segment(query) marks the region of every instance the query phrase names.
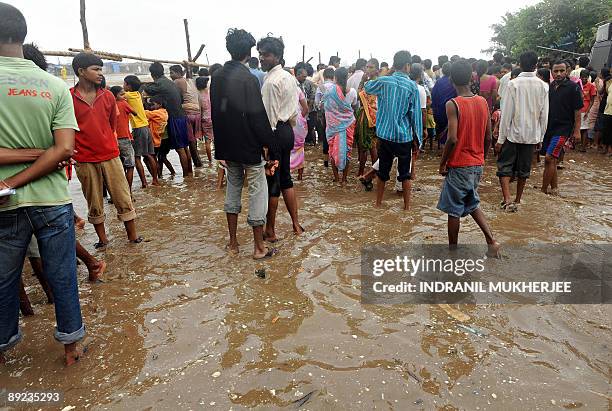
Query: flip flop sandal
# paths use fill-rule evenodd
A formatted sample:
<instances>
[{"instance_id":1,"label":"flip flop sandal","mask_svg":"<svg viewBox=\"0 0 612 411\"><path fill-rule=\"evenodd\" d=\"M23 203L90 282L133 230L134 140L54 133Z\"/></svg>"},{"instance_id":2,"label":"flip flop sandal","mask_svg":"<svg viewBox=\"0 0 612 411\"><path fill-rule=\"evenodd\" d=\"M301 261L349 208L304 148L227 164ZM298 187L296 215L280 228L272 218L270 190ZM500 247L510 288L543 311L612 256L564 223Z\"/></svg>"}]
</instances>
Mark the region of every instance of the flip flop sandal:
<instances>
[{"instance_id":1,"label":"flip flop sandal","mask_svg":"<svg viewBox=\"0 0 612 411\"><path fill-rule=\"evenodd\" d=\"M518 211L518 205L514 203L508 203L504 208L505 211L509 213L514 213Z\"/></svg>"},{"instance_id":2,"label":"flip flop sandal","mask_svg":"<svg viewBox=\"0 0 612 411\"><path fill-rule=\"evenodd\" d=\"M268 249L268 251L263 257L257 258L253 257L254 260L258 261L267 259L271 258L277 254L278 254L279 250L276 248L270 248L272 249Z\"/></svg>"},{"instance_id":3,"label":"flip flop sandal","mask_svg":"<svg viewBox=\"0 0 612 411\"><path fill-rule=\"evenodd\" d=\"M97 242L94 244L94 248L96 249L100 249L105 248L108 244L109 243Z\"/></svg>"},{"instance_id":4,"label":"flip flop sandal","mask_svg":"<svg viewBox=\"0 0 612 411\"><path fill-rule=\"evenodd\" d=\"M129 240L129 243L132 244L138 244L144 241L144 238L141 236L140 235L137 239L133 240Z\"/></svg>"}]
</instances>

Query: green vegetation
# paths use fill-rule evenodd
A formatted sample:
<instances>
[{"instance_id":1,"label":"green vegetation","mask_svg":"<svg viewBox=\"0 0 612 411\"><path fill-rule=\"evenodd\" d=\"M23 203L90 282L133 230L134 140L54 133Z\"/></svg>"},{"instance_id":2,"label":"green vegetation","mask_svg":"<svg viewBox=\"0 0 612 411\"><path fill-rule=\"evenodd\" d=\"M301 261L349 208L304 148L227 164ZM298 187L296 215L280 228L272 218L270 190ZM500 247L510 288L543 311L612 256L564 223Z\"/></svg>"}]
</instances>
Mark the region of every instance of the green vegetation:
<instances>
[{"instance_id":1,"label":"green vegetation","mask_svg":"<svg viewBox=\"0 0 612 411\"><path fill-rule=\"evenodd\" d=\"M579 53L588 53L593 45L597 24L612 19L612 0L545 0L537 4L524 8L514 13L508 13L502 17L502 22L491 26L494 34L491 40L492 47L484 51L489 52L499 52L515 57L527 50L535 50L536 46L552 47Z\"/></svg>"}]
</instances>

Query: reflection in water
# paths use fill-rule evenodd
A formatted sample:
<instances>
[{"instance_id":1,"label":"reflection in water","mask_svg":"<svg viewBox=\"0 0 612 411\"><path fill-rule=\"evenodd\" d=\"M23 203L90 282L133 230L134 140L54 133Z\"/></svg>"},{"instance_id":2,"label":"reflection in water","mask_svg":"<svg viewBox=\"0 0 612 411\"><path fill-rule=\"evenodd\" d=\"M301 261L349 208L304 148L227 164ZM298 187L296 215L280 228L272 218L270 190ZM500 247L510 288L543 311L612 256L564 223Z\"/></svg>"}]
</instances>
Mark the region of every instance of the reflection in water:
<instances>
[{"instance_id":1,"label":"reflection in water","mask_svg":"<svg viewBox=\"0 0 612 411\"><path fill-rule=\"evenodd\" d=\"M65 406L108 408L187 408L296 407L300 404L312 409L407 409L409 405L418 409L510 409L561 406L568 408L605 409L609 402L611 318L608 306L458 306L469 318L462 329L452 313L437 306L380 306L360 304L360 248L367 244L445 243L447 218L435 209L442 178L436 175L437 157L432 154L419 161L413 211L401 213L401 199L389 190L383 210L372 208L374 197L354 181L344 188L334 186L318 152L308 151L304 182L296 182L306 234L295 238L283 206L279 215L280 255L261 264L251 261L252 237L243 214L240 218L241 253L237 258L225 254L226 230L222 192L214 192L215 168L198 169L194 180L166 179L163 187L135 191L139 230L148 242L129 247L111 205L107 209L111 245L100 255L109 263L105 284L88 285L84 268L79 268L81 297L91 349L81 363L69 370L61 367L61 348L52 340L53 311L28 274L26 279L37 316L21 320L26 339L10 354L10 364L0 372L0 386L14 389L65 391ZM591 154L571 153L561 176L561 197L552 198L527 188L519 214L506 214L497 210L500 194L492 161L487 168L481 190L483 208L499 241L507 244L542 243L609 242L612 236L612 166L608 160ZM462 243L482 243L479 229L467 218L461 232ZM78 213L87 214L77 181L71 185ZM90 224L79 237L90 250L96 236ZM539 184L542 168L537 167L528 187ZM265 280L254 275L258 268L266 269Z\"/></svg>"}]
</instances>

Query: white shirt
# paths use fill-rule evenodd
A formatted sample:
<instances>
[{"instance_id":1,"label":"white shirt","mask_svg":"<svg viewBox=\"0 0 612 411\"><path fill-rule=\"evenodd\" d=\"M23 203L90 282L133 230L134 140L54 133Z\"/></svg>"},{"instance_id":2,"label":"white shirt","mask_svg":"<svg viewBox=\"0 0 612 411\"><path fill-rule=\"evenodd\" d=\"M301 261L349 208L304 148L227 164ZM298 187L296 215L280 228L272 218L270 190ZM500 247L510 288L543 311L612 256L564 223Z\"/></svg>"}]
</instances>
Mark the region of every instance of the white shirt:
<instances>
[{"instance_id":1,"label":"white shirt","mask_svg":"<svg viewBox=\"0 0 612 411\"><path fill-rule=\"evenodd\" d=\"M357 105L358 101L358 96L356 90L356 89L348 87L351 89L346 93L345 98L345 102L349 103L350 105L354 107Z\"/></svg>"},{"instance_id":2,"label":"white shirt","mask_svg":"<svg viewBox=\"0 0 612 411\"><path fill-rule=\"evenodd\" d=\"M332 80L326 79L325 82L318 86L315 95L315 107L320 108L321 108L322 103L322 99L324 95L329 89L335 85L335 84Z\"/></svg>"},{"instance_id":3,"label":"white shirt","mask_svg":"<svg viewBox=\"0 0 612 411\"><path fill-rule=\"evenodd\" d=\"M423 85L417 84L419 95L420 105L421 109L426 109L427 105L427 95L425 87Z\"/></svg>"},{"instance_id":4,"label":"white shirt","mask_svg":"<svg viewBox=\"0 0 612 411\"><path fill-rule=\"evenodd\" d=\"M508 83L501 105L501 117L499 131L498 143L503 144L506 139L514 143L523 144L537 144L542 142L547 126L549 106L548 92L549 88L548 84L536 77L535 72L523 72L516 78Z\"/></svg>"},{"instance_id":5,"label":"white shirt","mask_svg":"<svg viewBox=\"0 0 612 411\"><path fill-rule=\"evenodd\" d=\"M293 76L284 70L280 64L273 68L266 74L262 90L262 98L272 130L276 130L276 126L278 122L294 122L297 111L297 101L296 96L298 92L297 82Z\"/></svg>"},{"instance_id":6,"label":"white shirt","mask_svg":"<svg viewBox=\"0 0 612 411\"><path fill-rule=\"evenodd\" d=\"M503 95L510 81L511 77L511 72L507 72L500 80L498 90L498 94L500 97L500 99L503 99Z\"/></svg>"},{"instance_id":7,"label":"white shirt","mask_svg":"<svg viewBox=\"0 0 612 411\"><path fill-rule=\"evenodd\" d=\"M357 90L358 90L360 84L363 76L364 75L364 71L360 70L356 70L353 75L351 75L349 79L347 81L347 88L351 88Z\"/></svg>"}]
</instances>

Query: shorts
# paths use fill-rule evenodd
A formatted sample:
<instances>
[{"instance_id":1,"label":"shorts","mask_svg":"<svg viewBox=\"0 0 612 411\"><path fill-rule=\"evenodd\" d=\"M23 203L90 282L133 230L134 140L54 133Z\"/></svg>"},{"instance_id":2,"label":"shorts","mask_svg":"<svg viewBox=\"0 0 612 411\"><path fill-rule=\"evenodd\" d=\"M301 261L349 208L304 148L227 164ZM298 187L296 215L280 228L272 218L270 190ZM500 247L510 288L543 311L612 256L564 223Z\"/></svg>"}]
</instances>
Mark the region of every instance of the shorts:
<instances>
[{"instance_id":1,"label":"shorts","mask_svg":"<svg viewBox=\"0 0 612 411\"><path fill-rule=\"evenodd\" d=\"M453 217L457 218L466 216L472 213L479 207L480 199L477 191L482 174L483 166L471 166L469 167L448 168L448 173L445 178L437 207L441 211Z\"/></svg>"},{"instance_id":2,"label":"shorts","mask_svg":"<svg viewBox=\"0 0 612 411\"><path fill-rule=\"evenodd\" d=\"M376 173L379 179L385 182L389 180L390 178L389 174L392 166L393 160L396 156L398 159L398 175L397 180L402 182L411 178L412 143L413 142L402 143L390 142L390 141L379 138L377 152L378 150L379 168Z\"/></svg>"},{"instance_id":3,"label":"shorts","mask_svg":"<svg viewBox=\"0 0 612 411\"><path fill-rule=\"evenodd\" d=\"M99 224L105 222L105 217L103 191L103 186L105 183L112 199L117 212L118 219L123 222L134 220L137 216L132 202L131 195L121 162L118 157L110 160L96 163L76 163L76 173L81 185L82 191L88 206L88 221L92 224Z\"/></svg>"},{"instance_id":4,"label":"shorts","mask_svg":"<svg viewBox=\"0 0 612 411\"><path fill-rule=\"evenodd\" d=\"M169 117L167 125L167 129L169 144L170 149L183 149L189 145L188 133L187 128L187 116L182 116L180 117Z\"/></svg>"},{"instance_id":5,"label":"shorts","mask_svg":"<svg viewBox=\"0 0 612 411\"><path fill-rule=\"evenodd\" d=\"M125 169L129 168L133 168L135 165L135 154L132 142L129 138L119 138L118 143L120 154L120 159Z\"/></svg>"},{"instance_id":6,"label":"shorts","mask_svg":"<svg viewBox=\"0 0 612 411\"><path fill-rule=\"evenodd\" d=\"M503 145L497 161L497 165L498 169L497 174L498 177L516 177L525 179L530 177L532 160L534 152L535 145L531 144L524 144L514 143L508 140L506 140Z\"/></svg>"},{"instance_id":7,"label":"shorts","mask_svg":"<svg viewBox=\"0 0 612 411\"><path fill-rule=\"evenodd\" d=\"M134 155L137 157L141 157L155 154L150 128L146 125L145 127L135 128L132 131L133 138Z\"/></svg>"},{"instance_id":8,"label":"shorts","mask_svg":"<svg viewBox=\"0 0 612 411\"><path fill-rule=\"evenodd\" d=\"M293 187L293 183L290 171L290 154L294 144L294 135L292 127L288 122L279 122L274 133L274 138L278 145L278 151L270 156L272 160L279 160L279 166L276 170L273 176L267 176L268 192L269 197L279 197L282 191Z\"/></svg>"},{"instance_id":9,"label":"shorts","mask_svg":"<svg viewBox=\"0 0 612 411\"><path fill-rule=\"evenodd\" d=\"M161 156L166 157L169 153L171 149L170 148L170 143L168 138L166 138L161 140L160 146L154 148L155 152L159 159Z\"/></svg>"},{"instance_id":10,"label":"shorts","mask_svg":"<svg viewBox=\"0 0 612 411\"><path fill-rule=\"evenodd\" d=\"M564 151L564 147L567 139L567 137L563 136L552 136L546 150L546 155L554 157L556 159L558 159Z\"/></svg>"}]
</instances>

